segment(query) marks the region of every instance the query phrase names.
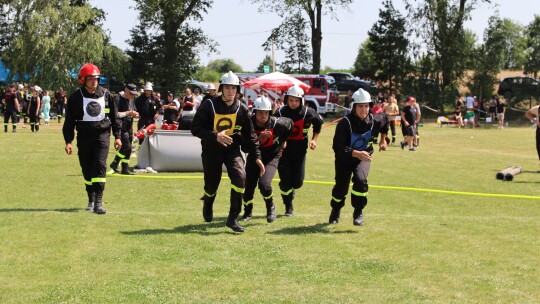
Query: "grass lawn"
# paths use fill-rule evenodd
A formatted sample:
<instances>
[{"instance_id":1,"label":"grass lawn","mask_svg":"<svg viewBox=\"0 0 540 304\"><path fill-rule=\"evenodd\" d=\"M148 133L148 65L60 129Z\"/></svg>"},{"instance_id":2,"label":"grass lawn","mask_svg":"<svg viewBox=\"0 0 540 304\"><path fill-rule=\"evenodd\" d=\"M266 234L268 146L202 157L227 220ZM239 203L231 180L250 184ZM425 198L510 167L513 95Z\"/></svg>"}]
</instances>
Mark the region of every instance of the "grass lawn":
<instances>
[{"instance_id":1,"label":"grass lawn","mask_svg":"<svg viewBox=\"0 0 540 304\"><path fill-rule=\"evenodd\" d=\"M318 148L308 153L305 186L297 192L294 218L279 216L273 224L266 224L264 203L258 192L255 197L254 219L248 223L244 235L233 234L224 225L228 210L229 180L223 179L215 205L215 220L210 225L204 222L201 215L202 173L179 174L163 173L145 176L170 178L152 178L108 176L104 200L109 213L100 216L84 211L87 201L77 156L65 156L60 124L53 123L36 134L19 127L17 133L0 133L2 188L0 195L0 303L476 303L538 303L540 296L540 176L533 129L525 127L466 129L428 124L421 128L421 144L417 152L402 151L397 144L383 153L375 152L370 175L369 203L365 210L365 227L352 226L352 208L348 201L342 212L340 224L327 226L332 183L334 176L331 143L335 126L326 127L319 137ZM509 165L522 166L524 171L511 182L496 181L495 174ZM395 190L390 187L444 190L449 193ZM280 196L276 195L278 215L285 213ZM462 192L495 194L495 196L466 195ZM193 179L173 178L191 175Z\"/></svg>"}]
</instances>

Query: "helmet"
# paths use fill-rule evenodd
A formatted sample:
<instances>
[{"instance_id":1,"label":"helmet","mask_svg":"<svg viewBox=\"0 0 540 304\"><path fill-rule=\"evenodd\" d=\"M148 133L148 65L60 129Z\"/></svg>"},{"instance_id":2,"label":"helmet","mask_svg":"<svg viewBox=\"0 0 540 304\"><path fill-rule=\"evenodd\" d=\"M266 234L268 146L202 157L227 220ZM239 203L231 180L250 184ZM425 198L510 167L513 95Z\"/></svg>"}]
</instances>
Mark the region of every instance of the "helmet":
<instances>
[{"instance_id":1,"label":"helmet","mask_svg":"<svg viewBox=\"0 0 540 304\"><path fill-rule=\"evenodd\" d=\"M145 91L153 91L153 84L150 82L146 82L146 83L143 89Z\"/></svg>"},{"instance_id":2,"label":"helmet","mask_svg":"<svg viewBox=\"0 0 540 304\"><path fill-rule=\"evenodd\" d=\"M87 77L92 77L99 78L101 73L97 66L96 66L92 64L88 63L84 65L83 65L80 70L78 76L78 80L79 84L84 84Z\"/></svg>"},{"instance_id":3,"label":"helmet","mask_svg":"<svg viewBox=\"0 0 540 304\"><path fill-rule=\"evenodd\" d=\"M353 99L350 106L351 106L351 109L353 109L355 104L371 103L371 95L366 91L360 88L355 92L353 93L352 97Z\"/></svg>"},{"instance_id":4,"label":"helmet","mask_svg":"<svg viewBox=\"0 0 540 304\"><path fill-rule=\"evenodd\" d=\"M237 86L239 92L240 88L240 82L238 76L236 75L231 71L229 71L229 72L223 75L220 80L219 91L222 91L222 85L232 85Z\"/></svg>"},{"instance_id":5,"label":"helmet","mask_svg":"<svg viewBox=\"0 0 540 304\"><path fill-rule=\"evenodd\" d=\"M253 103L253 110L270 111L272 110L271 100L263 96L259 96Z\"/></svg>"},{"instance_id":6,"label":"helmet","mask_svg":"<svg viewBox=\"0 0 540 304\"><path fill-rule=\"evenodd\" d=\"M24 89L24 85L22 84L18 84L18 88L17 86L18 90L20 90Z\"/></svg>"},{"instance_id":7,"label":"helmet","mask_svg":"<svg viewBox=\"0 0 540 304\"><path fill-rule=\"evenodd\" d=\"M34 90L38 92L42 92L42 89L38 86L36 85L34 88Z\"/></svg>"},{"instance_id":8,"label":"helmet","mask_svg":"<svg viewBox=\"0 0 540 304\"><path fill-rule=\"evenodd\" d=\"M411 96L409 96L407 100L409 102L415 102L416 101L415 97Z\"/></svg>"},{"instance_id":9,"label":"helmet","mask_svg":"<svg viewBox=\"0 0 540 304\"><path fill-rule=\"evenodd\" d=\"M304 91L297 85L293 85L295 86L290 87L285 94L284 99L284 103L287 104L289 95L290 96L300 98L301 100L302 106L304 102L303 95L304 97Z\"/></svg>"},{"instance_id":10,"label":"helmet","mask_svg":"<svg viewBox=\"0 0 540 304\"><path fill-rule=\"evenodd\" d=\"M209 85L208 83L207 90L207 91L212 90L216 90L215 86L213 85L215 84L210 83Z\"/></svg>"}]
</instances>

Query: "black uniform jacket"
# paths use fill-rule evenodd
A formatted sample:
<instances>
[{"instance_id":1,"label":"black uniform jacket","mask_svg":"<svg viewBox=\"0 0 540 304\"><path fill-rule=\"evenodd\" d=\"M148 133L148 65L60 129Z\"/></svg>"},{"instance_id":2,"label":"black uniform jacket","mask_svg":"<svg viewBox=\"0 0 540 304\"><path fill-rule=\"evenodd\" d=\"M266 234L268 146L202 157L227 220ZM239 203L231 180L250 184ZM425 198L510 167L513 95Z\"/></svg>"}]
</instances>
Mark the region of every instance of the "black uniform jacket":
<instances>
[{"instance_id":1,"label":"black uniform jacket","mask_svg":"<svg viewBox=\"0 0 540 304\"><path fill-rule=\"evenodd\" d=\"M120 138L120 126L116 118L118 112L110 92L104 88L99 86L93 94L88 93L84 87L79 88L69 96L66 109L66 116L62 131L66 144L72 142L74 138L74 130L76 129L79 137L87 134L94 134L98 131L102 131L112 127L112 132L116 140ZM105 100L106 113L105 119L98 121L94 121L88 122L82 121L84 115L83 104L83 96L87 98L97 99L103 96Z\"/></svg>"},{"instance_id":2,"label":"black uniform jacket","mask_svg":"<svg viewBox=\"0 0 540 304\"><path fill-rule=\"evenodd\" d=\"M256 119L254 114L251 119L255 129L256 133L266 130L272 129L273 135L273 144L267 147L263 147L263 145L258 145L265 163L275 158L278 154L280 150L282 143L285 142L292 131L293 123L291 119L283 117L279 117L270 116L268 121L264 127L259 127L256 123Z\"/></svg>"},{"instance_id":3,"label":"black uniform jacket","mask_svg":"<svg viewBox=\"0 0 540 304\"><path fill-rule=\"evenodd\" d=\"M115 106L117 110L117 112L126 112L130 111L135 110L134 105L134 104L131 100L127 99L120 95L117 95L114 99ZM123 132L127 132L132 131L133 127L133 118L129 116L126 116L121 118L117 117L118 124L120 125L121 129Z\"/></svg>"},{"instance_id":4,"label":"black uniform jacket","mask_svg":"<svg viewBox=\"0 0 540 304\"><path fill-rule=\"evenodd\" d=\"M303 152L307 151L308 145L308 135L307 130L313 125L313 132L318 134L321 132L321 128L324 121L323 121L322 117L318 114L311 108L304 106L299 107L293 110L287 104L275 112L275 117L285 117L289 118L294 122L304 118L304 122L303 131L304 132L302 140L288 140L286 150L290 152L303 151Z\"/></svg>"},{"instance_id":5,"label":"black uniform jacket","mask_svg":"<svg viewBox=\"0 0 540 304\"><path fill-rule=\"evenodd\" d=\"M144 122L143 125L147 126L153 123L155 114L159 111L160 107L160 101L153 95L149 96L149 97L144 94L140 95L135 101L135 105L136 109L140 116L139 120Z\"/></svg>"},{"instance_id":6,"label":"black uniform jacket","mask_svg":"<svg viewBox=\"0 0 540 304\"><path fill-rule=\"evenodd\" d=\"M387 134L388 130L388 117L386 113L370 114L363 120L358 117L354 111L346 116L350 122L350 127L348 121L344 118L337 124L333 141L333 149L335 153L336 160L350 161L358 159L352 157L353 150L351 147L351 130L357 134L363 134L372 129L371 140L372 142L374 138L377 138L379 133ZM373 152L373 146L372 144L368 146L366 151L371 155Z\"/></svg>"},{"instance_id":7,"label":"black uniform jacket","mask_svg":"<svg viewBox=\"0 0 540 304\"><path fill-rule=\"evenodd\" d=\"M203 151L207 151L212 150L216 153L220 153L241 147L245 153L256 155L259 160L261 157L259 147L258 138L254 130L253 125L249 116L248 108L239 101L235 100L231 107L227 106L220 96L214 98L205 102L197 111L192 121L191 131L194 136L200 137ZM234 129L234 133L229 136L233 138L233 143L226 148L217 141L217 131L214 131L214 108L216 114L232 114L237 113Z\"/></svg>"}]
</instances>

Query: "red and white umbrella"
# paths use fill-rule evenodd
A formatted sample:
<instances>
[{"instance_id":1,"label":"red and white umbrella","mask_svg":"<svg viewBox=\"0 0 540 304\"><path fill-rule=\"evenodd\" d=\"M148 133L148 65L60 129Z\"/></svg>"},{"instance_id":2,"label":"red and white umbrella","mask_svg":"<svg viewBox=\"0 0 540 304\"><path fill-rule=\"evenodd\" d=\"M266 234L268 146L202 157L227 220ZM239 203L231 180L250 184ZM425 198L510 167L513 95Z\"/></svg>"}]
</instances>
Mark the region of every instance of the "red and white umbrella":
<instances>
[{"instance_id":1,"label":"red and white umbrella","mask_svg":"<svg viewBox=\"0 0 540 304\"><path fill-rule=\"evenodd\" d=\"M260 89L271 90L275 92L281 92L285 91L294 85L299 85L306 93L310 88L310 86L299 80L293 77L283 73L279 72L272 72L256 78L250 80L241 84L245 87L249 89Z\"/></svg>"}]
</instances>

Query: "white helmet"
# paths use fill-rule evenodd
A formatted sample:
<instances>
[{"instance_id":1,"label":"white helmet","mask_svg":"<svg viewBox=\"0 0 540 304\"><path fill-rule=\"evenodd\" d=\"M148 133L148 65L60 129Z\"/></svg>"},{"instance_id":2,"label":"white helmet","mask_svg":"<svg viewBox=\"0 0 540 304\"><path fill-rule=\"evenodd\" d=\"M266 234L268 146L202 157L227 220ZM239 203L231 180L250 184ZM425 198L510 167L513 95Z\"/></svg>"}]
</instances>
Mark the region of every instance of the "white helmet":
<instances>
[{"instance_id":1,"label":"white helmet","mask_svg":"<svg viewBox=\"0 0 540 304\"><path fill-rule=\"evenodd\" d=\"M22 90L24 87L24 85L22 84L18 84L18 90Z\"/></svg>"},{"instance_id":2,"label":"white helmet","mask_svg":"<svg viewBox=\"0 0 540 304\"><path fill-rule=\"evenodd\" d=\"M215 85L211 83L207 85L207 91L212 90L216 90L215 86L213 86Z\"/></svg>"},{"instance_id":3,"label":"white helmet","mask_svg":"<svg viewBox=\"0 0 540 304\"><path fill-rule=\"evenodd\" d=\"M222 85L232 85L237 86L237 92L241 91L240 90L240 82L238 76L231 71L229 71L229 72L223 75L220 80L219 91L222 91Z\"/></svg>"},{"instance_id":4,"label":"white helmet","mask_svg":"<svg viewBox=\"0 0 540 304\"><path fill-rule=\"evenodd\" d=\"M303 89L298 86L299 85L295 85L291 87L290 87L285 94L284 99L284 103L287 104L289 95L290 96L300 98L301 100L302 106L304 103L304 97L303 99L304 93Z\"/></svg>"},{"instance_id":5,"label":"white helmet","mask_svg":"<svg viewBox=\"0 0 540 304\"><path fill-rule=\"evenodd\" d=\"M37 86L34 86L34 90L38 92L41 92L42 90L39 86L35 85Z\"/></svg>"},{"instance_id":6,"label":"white helmet","mask_svg":"<svg viewBox=\"0 0 540 304\"><path fill-rule=\"evenodd\" d=\"M270 99L263 96L259 96L253 103L253 110L270 111L272 110L272 105Z\"/></svg>"},{"instance_id":7,"label":"white helmet","mask_svg":"<svg viewBox=\"0 0 540 304\"><path fill-rule=\"evenodd\" d=\"M153 84L151 82L147 82L144 87L143 90L146 91L153 91Z\"/></svg>"},{"instance_id":8,"label":"white helmet","mask_svg":"<svg viewBox=\"0 0 540 304\"><path fill-rule=\"evenodd\" d=\"M371 103L371 95L366 91L361 88L354 92L352 96L353 100L350 105L351 109L353 109L355 104Z\"/></svg>"}]
</instances>

